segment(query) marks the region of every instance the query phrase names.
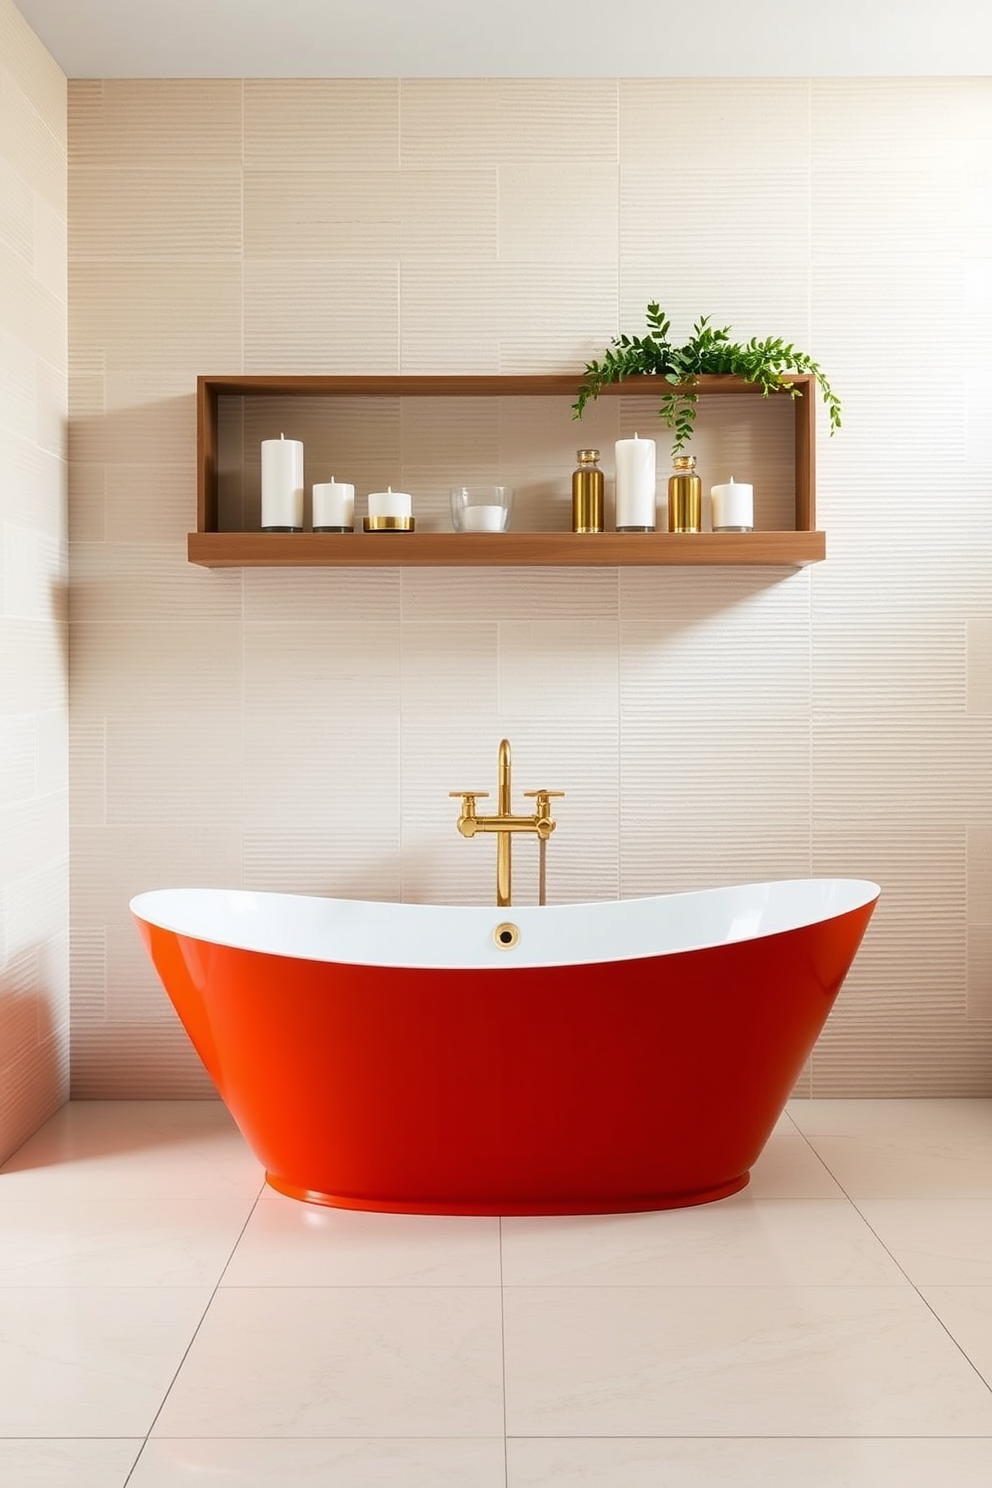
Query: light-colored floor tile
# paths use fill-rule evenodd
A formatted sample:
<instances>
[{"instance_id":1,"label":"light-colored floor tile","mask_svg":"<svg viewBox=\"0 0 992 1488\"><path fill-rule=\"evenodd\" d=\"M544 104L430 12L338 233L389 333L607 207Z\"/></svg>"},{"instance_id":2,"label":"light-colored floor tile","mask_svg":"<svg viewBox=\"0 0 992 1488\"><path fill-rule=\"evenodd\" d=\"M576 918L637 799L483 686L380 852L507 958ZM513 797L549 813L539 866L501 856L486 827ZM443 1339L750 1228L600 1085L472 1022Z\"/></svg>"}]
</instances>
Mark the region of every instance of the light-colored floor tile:
<instances>
[{"instance_id":1,"label":"light-colored floor tile","mask_svg":"<svg viewBox=\"0 0 992 1488\"><path fill-rule=\"evenodd\" d=\"M242 1488L383 1488L505 1488L504 1445L501 1437L477 1440L407 1439L384 1441L320 1439L259 1440L153 1439L146 1446L127 1488L203 1488L207 1483Z\"/></svg>"},{"instance_id":2,"label":"light-colored floor tile","mask_svg":"<svg viewBox=\"0 0 992 1488\"><path fill-rule=\"evenodd\" d=\"M992 1287L961 1287L926 1287L921 1289L921 1295L934 1310L941 1322L992 1389Z\"/></svg>"},{"instance_id":3,"label":"light-colored floor tile","mask_svg":"<svg viewBox=\"0 0 992 1488\"><path fill-rule=\"evenodd\" d=\"M650 1440L617 1438L612 1440L510 1440L507 1449L507 1488L814 1488L931 1488L940 1483L955 1488L985 1488L992 1475L992 1440L804 1439L689 1439Z\"/></svg>"},{"instance_id":4,"label":"light-colored floor tile","mask_svg":"<svg viewBox=\"0 0 992 1488\"><path fill-rule=\"evenodd\" d=\"M753 1167L748 1187L735 1197L738 1202L746 1198L842 1198L844 1192L786 1113L779 1120L759 1158Z\"/></svg>"},{"instance_id":5,"label":"light-colored floor tile","mask_svg":"<svg viewBox=\"0 0 992 1488\"><path fill-rule=\"evenodd\" d=\"M0 1440L0 1481L11 1488L72 1488L123 1488L141 1446L140 1439L126 1440L46 1439L32 1438Z\"/></svg>"},{"instance_id":6,"label":"light-colored floor tile","mask_svg":"<svg viewBox=\"0 0 992 1488\"><path fill-rule=\"evenodd\" d=\"M215 1296L157 1422L156 1436L490 1436L502 1430L499 1294L496 1288L307 1288L221 1289Z\"/></svg>"},{"instance_id":7,"label":"light-colored floor tile","mask_svg":"<svg viewBox=\"0 0 992 1488\"><path fill-rule=\"evenodd\" d=\"M858 1210L915 1285L992 1286L992 1199L865 1199L858 1202Z\"/></svg>"},{"instance_id":8,"label":"light-colored floor tile","mask_svg":"<svg viewBox=\"0 0 992 1488\"><path fill-rule=\"evenodd\" d=\"M220 1101L82 1101L64 1106L0 1168L4 1199L49 1198L248 1198L259 1194L264 1174Z\"/></svg>"},{"instance_id":9,"label":"light-colored floor tile","mask_svg":"<svg viewBox=\"0 0 992 1488\"><path fill-rule=\"evenodd\" d=\"M225 1286L500 1286L499 1221L495 1218L364 1213L328 1208L297 1202L269 1191L273 1198L257 1205L222 1280Z\"/></svg>"},{"instance_id":10,"label":"light-colored floor tile","mask_svg":"<svg viewBox=\"0 0 992 1488\"><path fill-rule=\"evenodd\" d=\"M898 1100L823 1100L790 1102L789 1114L842 1187L854 1198L887 1197L992 1197L992 1100L970 1099Z\"/></svg>"},{"instance_id":11,"label":"light-colored floor tile","mask_svg":"<svg viewBox=\"0 0 992 1488\"><path fill-rule=\"evenodd\" d=\"M503 1219L503 1279L506 1286L667 1286L908 1285L901 1271L847 1200L764 1200L732 1207L729 1203L643 1214Z\"/></svg>"},{"instance_id":12,"label":"light-colored floor tile","mask_svg":"<svg viewBox=\"0 0 992 1488\"><path fill-rule=\"evenodd\" d=\"M208 1289L65 1288L53 1296L37 1288L9 1288L0 1295L2 1322L0 1330L0 1436L132 1437L146 1434L211 1296Z\"/></svg>"},{"instance_id":13,"label":"light-colored floor tile","mask_svg":"<svg viewBox=\"0 0 992 1488\"><path fill-rule=\"evenodd\" d=\"M251 1201L120 1198L99 1200L70 1198L13 1199L5 1203L0 1231L0 1287L156 1286L211 1287L217 1284L247 1219Z\"/></svg>"},{"instance_id":14,"label":"light-colored floor tile","mask_svg":"<svg viewBox=\"0 0 992 1488\"><path fill-rule=\"evenodd\" d=\"M783 1435L912 1436L992 1434L992 1396L923 1302L907 1287L606 1288L507 1288L504 1299L508 1434L515 1435Z\"/></svg>"}]
</instances>

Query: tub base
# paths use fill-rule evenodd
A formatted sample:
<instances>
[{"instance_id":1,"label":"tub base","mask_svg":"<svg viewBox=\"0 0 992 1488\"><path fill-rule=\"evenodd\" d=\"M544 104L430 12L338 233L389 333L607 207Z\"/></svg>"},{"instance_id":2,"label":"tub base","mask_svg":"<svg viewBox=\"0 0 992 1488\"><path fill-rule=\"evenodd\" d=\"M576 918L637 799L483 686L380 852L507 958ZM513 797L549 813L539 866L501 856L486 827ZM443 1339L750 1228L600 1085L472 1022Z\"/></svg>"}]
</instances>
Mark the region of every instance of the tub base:
<instances>
[{"instance_id":1,"label":"tub base","mask_svg":"<svg viewBox=\"0 0 992 1488\"><path fill-rule=\"evenodd\" d=\"M723 1184L697 1192L668 1195L646 1195L628 1198L539 1200L497 1199L434 1201L375 1199L325 1193L292 1184L269 1172L264 1175L268 1185L278 1192L293 1199L327 1207L383 1213L476 1216L525 1216L646 1212L700 1205L726 1198L743 1189L751 1181L749 1171Z\"/></svg>"}]
</instances>

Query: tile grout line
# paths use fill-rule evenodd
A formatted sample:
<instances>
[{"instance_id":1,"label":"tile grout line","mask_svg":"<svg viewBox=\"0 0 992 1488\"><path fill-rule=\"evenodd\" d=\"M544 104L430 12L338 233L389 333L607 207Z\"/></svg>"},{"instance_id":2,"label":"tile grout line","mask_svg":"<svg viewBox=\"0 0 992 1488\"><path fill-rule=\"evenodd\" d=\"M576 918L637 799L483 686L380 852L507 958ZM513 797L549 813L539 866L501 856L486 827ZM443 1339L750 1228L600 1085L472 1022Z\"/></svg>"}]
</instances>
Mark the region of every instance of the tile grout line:
<instances>
[{"instance_id":1,"label":"tile grout line","mask_svg":"<svg viewBox=\"0 0 992 1488\"><path fill-rule=\"evenodd\" d=\"M231 1246L230 1251L211 1290L210 1295L176 1368L166 1387L142 1441L135 1459L121 1487L127 1488L138 1466L171 1391L179 1377L210 1309L218 1293L224 1276L261 1199L264 1185L264 1179Z\"/></svg>"}]
</instances>

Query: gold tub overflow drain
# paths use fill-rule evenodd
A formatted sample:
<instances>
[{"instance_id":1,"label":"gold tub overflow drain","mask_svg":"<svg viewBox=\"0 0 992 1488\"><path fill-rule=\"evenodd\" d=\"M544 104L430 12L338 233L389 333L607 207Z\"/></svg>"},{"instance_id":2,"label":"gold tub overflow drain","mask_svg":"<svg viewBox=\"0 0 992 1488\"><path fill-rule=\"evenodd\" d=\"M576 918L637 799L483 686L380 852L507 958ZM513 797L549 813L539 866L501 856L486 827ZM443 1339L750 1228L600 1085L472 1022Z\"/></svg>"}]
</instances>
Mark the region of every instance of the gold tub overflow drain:
<instances>
[{"instance_id":1,"label":"gold tub overflow drain","mask_svg":"<svg viewBox=\"0 0 992 1488\"><path fill-rule=\"evenodd\" d=\"M497 947L501 949L510 949L518 943L520 937L518 927L512 923L504 922L497 926L493 933L493 938Z\"/></svg>"}]
</instances>

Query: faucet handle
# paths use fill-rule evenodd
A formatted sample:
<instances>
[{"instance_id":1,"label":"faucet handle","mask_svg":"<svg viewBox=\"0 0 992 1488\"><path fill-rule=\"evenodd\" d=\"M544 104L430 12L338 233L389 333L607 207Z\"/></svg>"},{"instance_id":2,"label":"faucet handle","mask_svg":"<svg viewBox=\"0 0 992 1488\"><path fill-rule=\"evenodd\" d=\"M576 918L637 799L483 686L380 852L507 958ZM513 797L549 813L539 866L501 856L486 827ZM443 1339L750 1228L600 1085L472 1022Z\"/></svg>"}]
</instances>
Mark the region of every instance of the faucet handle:
<instances>
[{"instance_id":1,"label":"faucet handle","mask_svg":"<svg viewBox=\"0 0 992 1488\"><path fill-rule=\"evenodd\" d=\"M551 815L550 799L563 797L566 792L547 790L524 791L523 796L536 799L536 831L543 844L555 829L556 824Z\"/></svg>"},{"instance_id":2,"label":"faucet handle","mask_svg":"<svg viewBox=\"0 0 992 1488\"><path fill-rule=\"evenodd\" d=\"M448 794L450 798L460 798L466 801L472 801L489 797L489 791L449 791Z\"/></svg>"}]
</instances>

